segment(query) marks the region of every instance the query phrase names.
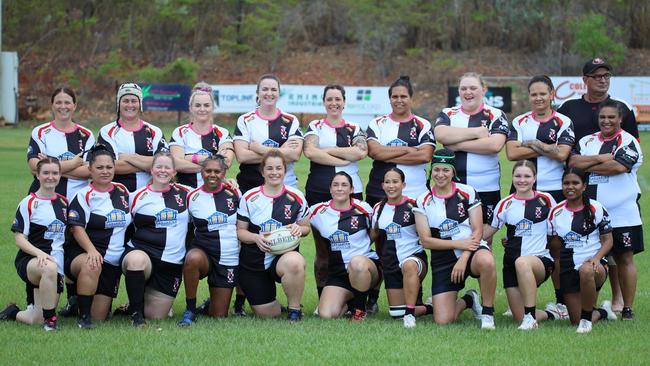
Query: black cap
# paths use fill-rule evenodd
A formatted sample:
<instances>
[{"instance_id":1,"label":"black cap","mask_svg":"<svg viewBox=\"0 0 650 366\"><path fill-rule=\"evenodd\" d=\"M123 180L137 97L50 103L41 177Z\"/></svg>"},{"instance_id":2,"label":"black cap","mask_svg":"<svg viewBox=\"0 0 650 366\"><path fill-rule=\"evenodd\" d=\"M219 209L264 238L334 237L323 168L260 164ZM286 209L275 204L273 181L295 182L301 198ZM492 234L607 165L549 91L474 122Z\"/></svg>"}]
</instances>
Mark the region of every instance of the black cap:
<instances>
[{"instance_id":1,"label":"black cap","mask_svg":"<svg viewBox=\"0 0 650 366\"><path fill-rule=\"evenodd\" d=\"M607 70L611 72L612 68L611 66L605 59L601 58L595 58L591 60L590 60L584 65L583 70L583 75L588 75L592 74L595 70L602 67L602 68L606 68Z\"/></svg>"}]
</instances>

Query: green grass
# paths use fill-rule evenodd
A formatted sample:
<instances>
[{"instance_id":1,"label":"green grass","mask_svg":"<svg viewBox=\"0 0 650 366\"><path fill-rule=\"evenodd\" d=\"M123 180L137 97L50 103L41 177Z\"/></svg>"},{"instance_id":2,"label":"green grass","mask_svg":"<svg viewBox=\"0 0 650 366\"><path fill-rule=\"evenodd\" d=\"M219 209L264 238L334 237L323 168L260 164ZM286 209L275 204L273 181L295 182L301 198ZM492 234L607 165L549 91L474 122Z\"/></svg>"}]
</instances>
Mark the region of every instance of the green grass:
<instances>
[{"instance_id":1,"label":"green grass","mask_svg":"<svg viewBox=\"0 0 650 366\"><path fill-rule=\"evenodd\" d=\"M645 253L635 257L639 274L638 289L635 305L637 320L633 322L605 322L597 324L591 334L577 335L574 328L565 322L542 323L538 331L527 333L517 331L518 324L500 315L507 308L504 290L498 284L496 306L497 331L481 332L477 321L468 312L462 315L459 323L444 327L434 325L430 318L420 318L416 330L402 329L401 322L390 319L383 289L380 300L381 313L360 325L351 324L344 320L324 321L311 315L317 301L311 268L309 263L304 299L306 317L300 324L289 324L283 320L264 320L252 318L216 320L203 317L194 327L181 329L174 325L184 308L184 294L182 289L174 305L176 315L173 320L150 322L146 329L133 329L125 319L117 318L101 324L93 331L80 331L72 319L61 320L59 333L47 334L40 328L13 323L0 323L0 364L42 364L52 360L56 364L105 364L109 363L162 364L281 364L394 364L399 363L422 364L426 362L468 364L486 363L541 364L579 362L583 364L646 364L650 358L647 341L650 330L650 277L647 270L650 261ZM9 228L18 202L25 194L31 180L25 160L29 129L0 129L0 183L4 194L0 196L0 228L0 276L3 280L0 286L0 306L13 301L24 307L24 285L15 272L13 261L16 250ZM550 280L540 288L538 307L554 299ZM303 186L308 170L308 161L303 157L295 167ZM650 169L642 167L638 173L643 192L649 189ZM313 241L307 237L300 248L310 264L313 257ZM509 187L509 174L512 164L502 159L503 187ZM650 215L648 194L640 200L644 218ZM370 160L361 163L361 179L367 180ZM650 152L650 133L642 133L643 149ZM499 277L502 248L495 246ZM126 292L123 285L116 303L126 302ZM202 283L198 301L207 296L207 285ZM601 292L601 300L610 297L609 284ZM424 281L425 294L429 292L431 282L429 278ZM466 288L479 287L475 280L468 280ZM170 136L173 125L164 127L166 137ZM650 238L647 224L644 237ZM228 176L237 174L234 167ZM285 300L279 289L279 299Z\"/></svg>"}]
</instances>

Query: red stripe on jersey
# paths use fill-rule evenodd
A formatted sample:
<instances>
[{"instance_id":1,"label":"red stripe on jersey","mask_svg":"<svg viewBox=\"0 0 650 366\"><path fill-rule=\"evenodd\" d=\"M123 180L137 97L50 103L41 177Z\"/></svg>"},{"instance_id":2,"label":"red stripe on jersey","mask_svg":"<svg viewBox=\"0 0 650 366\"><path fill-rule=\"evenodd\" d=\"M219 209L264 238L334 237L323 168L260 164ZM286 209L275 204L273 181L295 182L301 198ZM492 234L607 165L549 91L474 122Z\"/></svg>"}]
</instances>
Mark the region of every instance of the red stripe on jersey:
<instances>
[{"instance_id":1,"label":"red stripe on jersey","mask_svg":"<svg viewBox=\"0 0 650 366\"><path fill-rule=\"evenodd\" d=\"M222 138L223 134L218 128L216 125L213 129L216 135L220 138Z\"/></svg>"},{"instance_id":2,"label":"red stripe on jersey","mask_svg":"<svg viewBox=\"0 0 650 366\"><path fill-rule=\"evenodd\" d=\"M238 198L240 197L238 192L237 189L236 189L229 185L228 184L224 184L224 188L229 191L233 193L233 195L234 195Z\"/></svg>"},{"instance_id":3,"label":"red stripe on jersey","mask_svg":"<svg viewBox=\"0 0 650 366\"><path fill-rule=\"evenodd\" d=\"M320 127L320 125L324 123L323 120L319 120L313 125L316 127Z\"/></svg>"},{"instance_id":4,"label":"red stripe on jersey","mask_svg":"<svg viewBox=\"0 0 650 366\"><path fill-rule=\"evenodd\" d=\"M119 183L113 182L113 184L116 188L120 189L125 193L128 195L129 192L127 188L123 184Z\"/></svg>"},{"instance_id":5,"label":"red stripe on jersey","mask_svg":"<svg viewBox=\"0 0 650 366\"><path fill-rule=\"evenodd\" d=\"M423 201L423 205L426 205L427 201L431 199L432 199L433 196L431 192L429 191L425 197Z\"/></svg>"},{"instance_id":6,"label":"red stripe on jersey","mask_svg":"<svg viewBox=\"0 0 650 366\"><path fill-rule=\"evenodd\" d=\"M421 121L416 117L414 117L414 119L418 127L422 129L423 127L424 129L424 123Z\"/></svg>"},{"instance_id":7,"label":"red stripe on jersey","mask_svg":"<svg viewBox=\"0 0 650 366\"><path fill-rule=\"evenodd\" d=\"M58 193L56 193L56 196L60 199L67 205L68 205L68 201L66 197L65 196Z\"/></svg>"},{"instance_id":8,"label":"red stripe on jersey","mask_svg":"<svg viewBox=\"0 0 650 366\"><path fill-rule=\"evenodd\" d=\"M143 189L135 195L131 209L131 211L132 213L135 207L137 201L140 196L141 195L149 189L147 188L145 188Z\"/></svg>"},{"instance_id":9,"label":"red stripe on jersey","mask_svg":"<svg viewBox=\"0 0 650 366\"><path fill-rule=\"evenodd\" d=\"M351 205L355 208L359 209L366 217L370 217L370 213L363 208L363 207L356 203L354 203Z\"/></svg>"},{"instance_id":10,"label":"red stripe on jersey","mask_svg":"<svg viewBox=\"0 0 650 366\"><path fill-rule=\"evenodd\" d=\"M190 191L190 188L186 186L179 184L175 183L175 184L171 185L178 190L182 190L186 192Z\"/></svg>"},{"instance_id":11,"label":"red stripe on jersey","mask_svg":"<svg viewBox=\"0 0 650 366\"><path fill-rule=\"evenodd\" d=\"M562 127L563 123L562 119L560 117L556 116L555 115L553 119L557 122L559 127Z\"/></svg>"},{"instance_id":12,"label":"red stripe on jersey","mask_svg":"<svg viewBox=\"0 0 650 366\"><path fill-rule=\"evenodd\" d=\"M189 209L192 196L196 194L200 191L202 190L203 186L202 186L193 190L188 193L186 198L187 202L187 205L188 209Z\"/></svg>"},{"instance_id":13,"label":"red stripe on jersey","mask_svg":"<svg viewBox=\"0 0 650 366\"><path fill-rule=\"evenodd\" d=\"M282 117L285 121L286 122L292 122L294 118L293 116L283 113L282 112Z\"/></svg>"},{"instance_id":14,"label":"red stripe on jersey","mask_svg":"<svg viewBox=\"0 0 650 366\"><path fill-rule=\"evenodd\" d=\"M149 126L147 124L146 129L148 130L151 135L152 139L155 138L155 130Z\"/></svg>"},{"instance_id":15,"label":"red stripe on jersey","mask_svg":"<svg viewBox=\"0 0 650 366\"><path fill-rule=\"evenodd\" d=\"M27 203L28 214L29 218L28 216L27 220L31 220L32 211L32 207L33 203L36 198L36 197L33 193Z\"/></svg>"},{"instance_id":16,"label":"red stripe on jersey","mask_svg":"<svg viewBox=\"0 0 650 366\"><path fill-rule=\"evenodd\" d=\"M51 127L52 123L50 123L38 129L37 134L37 135L40 141L42 139L42 135L44 130Z\"/></svg>"},{"instance_id":17,"label":"red stripe on jersey","mask_svg":"<svg viewBox=\"0 0 650 366\"><path fill-rule=\"evenodd\" d=\"M302 205L303 203L302 199L295 193L288 190L287 189L287 193L288 193L298 201L298 203Z\"/></svg>"},{"instance_id":18,"label":"red stripe on jersey","mask_svg":"<svg viewBox=\"0 0 650 366\"><path fill-rule=\"evenodd\" d=\"M516 121L516 123L518 123L520 125L525 121L531 116L531 114L527 114L525 115Z\"/></svg>"},{"instance_id":19,"label":"red stripe on jersey","mask_svg":"<svg viewBox=\"0 0 650 366\"><path fill-rule=\"evenodd\" d=\"M545 194L541 192L535 191L535 195L544 199L549 207L551 206L551 201L548 195Z\"/></svg>"},{"instance_id":20,"label":"red stripe on jersey","mask_svg":"<svg viewBox=\"0 0 650 366\"><path fill-rule=\"evenodd\" d=\"M85 200L87 204L88 206L89 204L89 200L91 192L95 189L94 188L93 189L91 185L91 189L85 194Z\"/></svg>"},{"instance_id":21,"label":"red stripe on jersey","mask_svg":"<svg viewBox=\"0 0 650 366\"><path fill-rule=\"evenodd\" d=\"M458 192L467 199L469 199L470 196L469 193L465 192L466 191L461 190L456 187L456 191Z\"/></svg>"},{"instance_id":22,"label":"red stripe on jersey","mask_svg":"<svg viewBox=\"0 0 650 366\"><path fill-rule=\"evenodd\" d=\"M113 137L113 134L118 127L118 124L115 124L114 126L109 129L108 133L107 133L109 137Z\"/></svg>"},{"instance_id":23,"label":"red stripe on jersey","mask_svg":"<svg viewBox=\"0 0 650 366\"><path fill-rule=\"evenodd\" d=\"M256 188L255 189L255 190L243 198L245 198L245 200L248 200L255 195L259 193L260 193L260 188L262 187L258 187Z\"/></svg>"},{"instance_id":24,"label":"red stripe on jersey","mask_svg":"<svg viewBox=\"0 0 650 366\"><path fill-rule=\"evenodd\" d=\"M78 129L79 129L88 136L89 136L93 133L91 131L77 124L78 125L76 125Z\"/></svg>"},{"instance_id":25,"label":"red stripe on jersey","mask_svg":"<svg viewBox=\"0 0 650 366\"><path fill-rule=\"evenodd\" d=\"M494 116L491 110L486 108L483 110L488 112L488 115L491 123L494 119Z\"/></svg>"},{"instance_id":26,"label":"red stripe on jersey","mask_svg":"<svg viewBox=\"0 0 650 366\"><path fill-rule=\"evenodd\" d=\"M502 203L497 209L495 214L494 215L496 218L503 210L503 209L507 202L508 202L515 196L515 192L504 199Z\"/></svg>"},{"instance_id":27,"label":"red stripe on jersey","mask_svg":"<svg viewBox=\"0 0 650 366\"><path fill-rule=\"evenodd\" d=\"M188 129L189 128L189 124L186 124L182 126L179 130L179 134L181 138L182 138L184 134L184 130Z\"/></svg>"},{"instance_id":28,"label":"red stripe on jersey","mask_svg":"<svg viewBox=\"0 0 650 366\"><path fill-rule=\"evenodd\" d=\"M322 207L327 206L327 202L323 202L323 203L318 204L315 208L311 213L309 219L313 218L313 216L315 216Z\"/></svg>"}]
</instances>

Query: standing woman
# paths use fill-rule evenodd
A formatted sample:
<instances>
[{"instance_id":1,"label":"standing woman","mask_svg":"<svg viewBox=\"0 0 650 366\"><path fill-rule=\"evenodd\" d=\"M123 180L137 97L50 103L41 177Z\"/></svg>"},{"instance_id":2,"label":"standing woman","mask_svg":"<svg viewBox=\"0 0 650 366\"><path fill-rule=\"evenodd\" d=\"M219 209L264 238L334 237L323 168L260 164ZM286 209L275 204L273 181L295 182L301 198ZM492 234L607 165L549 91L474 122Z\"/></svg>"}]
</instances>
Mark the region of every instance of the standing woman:
<instances>
[{"instance_id":1,"label":"standing woman","mask_svg":"<svg viewBox=\"0 0 650 366\"><path fill-rule=\"evenodd\" d=\"M189 100L190 122L174 129L169 145L171 153L176 159L179 183L195 188L199 187L203 184L201 163L215 153L224 157L228 168L234 159L234 150L232 140L229 134L228 130L213 123L214 105L214 99L212 89L209 84L201 82L195 85Z\"/></svg>"},{"instance_id":2,"label":"standing woman","mask_svg":"<svg viewBox=\"0 0 650 366\"><path fill-rule=\"evenodd\" d=\"M495 329L493 308L496 285L496 273L494 257L486 243L481 240L483 231L481 204L474 189L470 186L452 181L456 173L453 152L444 148L434 155L431 168L433 184L430 192L424 193L417 199L416 220L416 227L422 246L431 250L432 296L434 311L434 321L438 324L446 324L456 321L462 311L470 307L476 318L481 320L481 329ZM458 291L464 288L466 276L478 277L482 299L482 307L476 290L469 290L461 299L457 298Z\"/></svg>"},{"instance_id":3,"label":"standing woman","mask_svg":"<svg viewBox=\"0 0 650 366\"><path fill-rule=\"evenodd\" d=\"M287 164L284 183L288 186L297 188L297 178L294 172L294 162L298 161L302 152L303 140L299 119L291 114L282 112L277 106L280 95L280 81L275 75L265 74L260 77L257 84L257 100L258 106L255 110L240 116L233 136L235 153L240 165L240 172L237 176L237 182L242 192L258 187L265 182L260 172L260 164L264 155L272 149L279 149L285 157Z\"/></svg>"},{"instance_id":4,"label":"standing woman","mask_svg":"<svg viewBox=\"0 0 650 366\"><path fill-rule=\"evenodd\" d=\"M39 182L39 188L23 199L20 203L11 229L14 233L16 244L19 249L15 259L15 266L19 276L27 284L33 287L34 307L21 311L13 304L15 317L17 321L29 324L35 324L42 323L45 331L57 330L57 319L55 313L55 309L59 299L59 295L63 289L63 245L65 241L66 221L68 204L66 198L55 191L60 180L61 170L59 162L56 158L45 157L35 165L36 178Z\"/></svg>"},{"instance_id":5,"label":"standing woman","mask_svg":"<svg viewBox=\"0 0 650 366\"><path fill-rule=\"evenodd\" d=\"M315 231L318 231L319 235L327 240L328 257L328 276L318 306L319 316L325 318L334 318L342 315L347 310L347 303L352 299L352 321L359 322L364 320L366 315L366 302L369 290L376 287L380 283L381 277L379 258L375 252L371 250L371 240L369 234L371 222L372 210L370 206L364 202L351 197L354 190L353 181L350 175L344 172L336 172L330 185L331 200L313 206L311 210L311 221Z\"/></svg>"},{"instance_id":6,"label":"standing woman","mask_svg":"<svg viewBox=\"0 0 650 366\"><path fill-rule=\"evenodd\" d=\"M374 119L369 124L367 129L368 149L368 155L374 160L366 189L366 201L373 206L386 196L381 185L385 173L389 168L396 167L403 171L406 177L404 194L410 197L416 197L427 191L426 164L430 161L435 149L435 145L430 122L412 113L412 103L413 89L409 76L402 76L389 87L388 92L392 110L392 114Z\"/></svg>"},{"instance_id":7,"label":"standing woman","mask_svg":"<svg viewBox=\"0 0 650 366\"><path fill-rule=\"evenodd\" d=\"M167 316L180 287L185 253L185 240L188 229L189 215L187 207L187 195L190 188L171 182L176 173L173 156L167 152L158 152L153 157L151 172L152 182L130 194L130 205L134 228L134 233L126 248L126 253L122 260L122 270L125 275L125 283L129 300L129 309L134 327L146 325L144 318L155 319L162 319Z\"/></svg>"},{"instance_id":8,"label":"standing woman","mask_svg":"<svg viewBox=\"0 0 650 366\"><path fill-rule=\"evenodd\" d=\"M492 220L493 210L500 198L500 176L499 153L505 144L509 131L508 122L505 113L496 108L484 104L484 96L487 90L487 85L480 75L475 73L466 73L459 79L459 95L462 104L458 107L446 108L438 115L434 127L434 134L438 142L456 153L456 171L461 183L466 184L476 189L482 205L482 215L483 221L487 226Z\"/></svg>"},{"instance_id":9,"label":"standing woman","mask_svg":"<svg viewBox=\"0 0 650 366\"><path fill-rule=\"evenodd\" d=\"M565 298L571 323L578 326L577 333L587 333L591 331L593 322L608 319L615 320L616 316L611 310L611 306L594 309L594 305L597 301L598 292L608 277L605 256L612 248L612 229L607 212L599 201L590 200L586 192L588 183L587 178L587 173L578 168L572 167L566 170L562 178L563 191L567 199L560 203L552 209L549 215L549 234L555 244L561 246L560 259L560 275L562 291Z\"/></svg>"},{"instance_id":10,"label":"standing woman","mask_svg":"<svg viewBox=\"0 0 650 366\"><path fill-rule=\"evenodd\" d=\"M125 230L132 220L129 211L129 192L122 184L112 182L114 176L115 162L113 154L104 145L96 144L89 153L89 168L91 176L90 184L78 192L72 201L68 213L68 224L74 239L65 247L65 262L64 269L67 277L76 281L79 312L77 323L80 328L93 328L92 320L105 320L110 312L113 298L117 297L121 274L120 263L125 247Z\"/></svg>"},{"instance_id":11,"label":"standing woman","mask_svg":"<svg viewBox=\"0 0 650 366\"><path fill-rule=\"evenodd\" d=\"M265 184L245 192L239 207L237 219L237 235L242 245L240 255L239 282L255 314L261 317L275 317L281 314L281 307L276 298L276 282L281 283L288 301L288 321L301 321L302 314L300 305L305 283L305 259L296 249L277 256L270 253L271 248L266 238L267 234L282 227L288 227L294 236L303 237L310 233L308 206L302 192L284 183L288 165L282 152L277 148L266 153L260 162L261 173Z\"/></svg>"},{"instance_id":12,"label":"standing woman","mask_svg":"<svg viewBox=\"0 0 650 366\"><path fill-rule=\"evenodd\" d=\"M552 303L548 306L546 311L535 311L537 300L537 288L548 279L554 268L554 262L547 247L548 219L550 210L557 204L550 194L534 190L537 175L535 166L530 160L519 160L513 167L512 180L515 192L498 202L492 223L483 233L483 239L490 239L499 229L505 225L507 229L503 261L503 281L508 301L514 320L520 322L519 330L529 330L538 328L538 321L549 319L561 318Z\"/></svg>"},{"instance_id":13,"label":"standing woman","mask_svg":"<svg viewBox=\"0 0 650 366\"><path fill-rule=\"evenodd\" d=\"M641 193L636 173L643 161L643 154L639 143L632 135L622 129L623 108L619 102L609 100L600 104L599 117L600 132L583 137L576 146L576 153L570 158L570 165L583 169L590 173L587 191L590 197L599 201L605 206L610 214L613 240L613 248L612 253L617 266L609 269L617 271L623 298L623 308L621 315L623 320L634 320L633 305L637 282L637 271L633 259L633 255L644 251L642 223L638 201Z\"/></svg>"},{"instance_id":14,"label":"standing woman","mask_svg":"<svg viewBox=\"0 0 650 366\"><path fill-rule=\"evenodd\" d=\"M101 128L98 139L116 156L115 181L124 185L131 193L143 187L152 179L150 173L152 165L153 155L162 148L167 146L162 131L157 127L141 119L143 108L142 101L143 97L141 88L136 83L125 83L118 88L116 99L117 119Z\"/></svg>"},{"instance_id":15,"label":"standing woman","mask_svg":"<svg viewBox=\"0 0 650 366\"><path fill-rule=\"evenodd\" d=\"M236 222L241 193L225 183L225 177L227 170L226 158L220 155L208 156L201 162L202 168L201 175L203 184L189 193L187 197L188 210L195 229L194 237L185 258L183 266L183 272L186 301L186 308L179 325L186 326L194 323L197 314L196 299L197 289L200 279L207 277L210 295L208 314L213 317L227 317L229 305L233 290L237 282L240 246L237 237Z\"/></svg>"},{"instance_id":16,"label":"standing woman","mask_svg":"<svg viewBox=\"0 0 650 366\"><path fill-rule=\"evenodd\" d=\"M433 313L432 305L425 305L415 306L422 303L422 293L421 282L426 276L428 269L427 255L419 241L415 223L415 216L412 209L416 208L416 200L402 194L405 184L405 175L399 168L391 168L385 173L382 185L386 198L381 201L373 208L374 212L370 234L376 246L381 259L385 286L387 293L391 316L398 319L403 318L404 327L411 328L416 326L416 316Z\"/></svg>"},{"instance_id":17,"label":"standing woman","mask_svg":"<svg viewBox=\"0 0 650 366\"><path fill-rule=\"evenodd\" d=\"M327 115L324 119L311 121L305 135L303 151L305 156L310 160L310 170L306 185L306 197L308 204L312 206L318 203L328 201L332 198L328 184L339 170L348 173L352 178L355 189L353 197L362 201L362 195L363 186L358 173L358 161L367 156L367 146L364 133L357 124L346 121L342 116L345 105L345 89L340 85L329 85L324 88L323 101ZM314 262L314 271L319 297L324 286L327 275L327 241L314 233L314 239L316 243L316 254Z\"/></svg>"}]
</instances>

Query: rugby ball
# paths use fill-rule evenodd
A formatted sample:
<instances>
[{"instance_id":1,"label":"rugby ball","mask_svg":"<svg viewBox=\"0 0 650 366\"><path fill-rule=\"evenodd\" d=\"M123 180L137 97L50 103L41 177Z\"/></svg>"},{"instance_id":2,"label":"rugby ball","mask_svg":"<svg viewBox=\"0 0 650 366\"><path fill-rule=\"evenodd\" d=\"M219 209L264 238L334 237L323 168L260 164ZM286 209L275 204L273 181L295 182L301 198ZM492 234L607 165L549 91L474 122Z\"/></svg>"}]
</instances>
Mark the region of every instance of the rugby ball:
<instances>
[{"instance_id":1,"label":"rugby ball","mask_svg":"<svg viewBox=\"0 0 650 366\"><path fill-rule=\"evenodd\" d=\"M270 242L271 249L271 253L275 255L283 254L294 249L299 245L300 241L300 237L291 234L291 230L287 227L282 227L267 234L265 238Z\"/></svg>"}]
</instances>

